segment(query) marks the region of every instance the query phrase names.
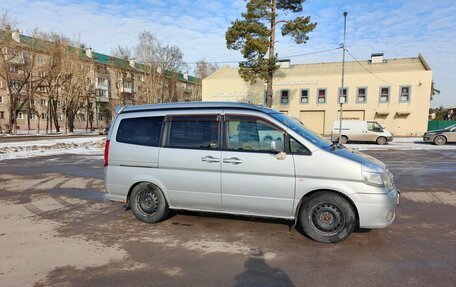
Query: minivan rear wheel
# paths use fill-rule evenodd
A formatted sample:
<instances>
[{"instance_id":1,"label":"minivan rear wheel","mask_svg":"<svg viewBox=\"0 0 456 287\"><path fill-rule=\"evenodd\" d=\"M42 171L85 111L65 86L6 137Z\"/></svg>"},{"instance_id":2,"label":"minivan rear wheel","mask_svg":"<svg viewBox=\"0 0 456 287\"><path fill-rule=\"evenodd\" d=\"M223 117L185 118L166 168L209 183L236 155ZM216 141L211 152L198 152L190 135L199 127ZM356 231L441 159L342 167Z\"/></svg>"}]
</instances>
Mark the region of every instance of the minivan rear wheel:
<instances>
[{"instance_id":1,"label":"minivan rear wheel","mask_svg":"<svg viewBox=\"0 0 456 287\"><path fill-rule=\"evenodd\" d=\"M133 214L140 220L146 223L154 223L158 222L162 220L167 216L169 209L162 191L156 186L152 184L148 183L140 183L134 187L131 193L129 201Z\"/></svg>"},{"instance_id":2,"label":"minivan rear wheel","mask_svg":"<svg viewBox=\"0 0 456 287\"><path fill-rule=\"evenodd\" d=\"M341 195L327 191L312 194L304 203L300 212L300 224L305 234L310 238L316 241L326 243L336 243L345 240L352 232L356 225L356 214L350 202Z\"/></svg>"},{"instance_id":3,"label":"minivan rear wheel","mask_svg":"<svg viewBox=\"0 0 456 287\"><path fill-rule=\"evenodd\" d=\"M348 143L348 137L346 136L341 136L341 144L345 144Z\"/></svg>"}]
</instances>

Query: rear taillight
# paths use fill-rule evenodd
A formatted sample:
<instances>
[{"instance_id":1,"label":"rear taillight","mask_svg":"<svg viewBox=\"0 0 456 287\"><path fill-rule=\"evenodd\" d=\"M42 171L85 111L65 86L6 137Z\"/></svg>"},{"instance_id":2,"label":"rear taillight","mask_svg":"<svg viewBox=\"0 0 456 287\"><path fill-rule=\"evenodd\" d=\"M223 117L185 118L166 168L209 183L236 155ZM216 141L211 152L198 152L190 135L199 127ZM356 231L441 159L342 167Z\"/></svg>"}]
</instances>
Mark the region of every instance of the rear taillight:
<instances>
[{"instance_id":1,"label":"rear taillight","mask_svg":"<svg viewBox=\"0 0 456 287\"><path fill-rule=\"evenodd\" d=\"M107 140L105 145L104 158L104 165L105 167L108 166L108 162L109 150L110 140Z\"/></svg>"}]
</instances>

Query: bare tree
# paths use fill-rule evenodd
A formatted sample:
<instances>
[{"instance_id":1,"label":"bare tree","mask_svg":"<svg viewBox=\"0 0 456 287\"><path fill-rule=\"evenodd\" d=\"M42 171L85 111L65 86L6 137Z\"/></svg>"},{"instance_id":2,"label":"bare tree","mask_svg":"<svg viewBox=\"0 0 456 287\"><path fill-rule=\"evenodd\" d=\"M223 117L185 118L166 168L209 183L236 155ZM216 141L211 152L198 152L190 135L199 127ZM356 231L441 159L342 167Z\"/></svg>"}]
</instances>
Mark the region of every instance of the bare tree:
<instances>
[{"instance_id":1,"label":"bare tree","mask_svg":"<svg viewBox=\"0 0 456 287\"><path fill-rule=\"evenodd\" d=\"M111 50L111 55L118 58L126 59L130 59L132 56L132 52L130 48L125 46L118 45L117 47Z\"/></svg>"},{"instance_id":2,"label":"bare tree","mask_svg":"<svg viewBox=\"0 0 456 287\"><path fill-rule=\"evenodd\" d=\"M17 121L17 117L27 103L28 99L26 90L30 75L30 71L27 66L27 59L24 55L24 46L20 43L19 32L13 22L8 17L7 12L1 16L0 23L0 46L0 78L5 82L7 90L9 115L7 129L7 133L16 133Z\"/></svg>"},{"instance_id":3,"label":"bare tree","mask_svg":"<svg viewBox=\"0 0 456 287\"><path fill-rule=\"evenodd\" d=\"M145 86L150 95L147 100L149 103L164 102L170 102L179 100L179 94L176 85L179 79L180 72L188 68L183 59L183 53L177 46L163 45L152 33L145 31L139 34L139 40L138 44L135 48L136 59L145 64L146 65L148 74L145 80Z\"/></svg>"},{"instance_id":4,"label":"bare tree","mask_svg":"<svg viewBox=\"0 0 456 287\"><path fill-rule=\"evenodd\" d=\"M193 100L201 100L202 98L202 80L216 71L220 68L216 63L207 63L205 59L201 59L196 62L196 66L194 70L194 73L197 78L197 85L195 99Z\"/></svg>"}]
</instances>

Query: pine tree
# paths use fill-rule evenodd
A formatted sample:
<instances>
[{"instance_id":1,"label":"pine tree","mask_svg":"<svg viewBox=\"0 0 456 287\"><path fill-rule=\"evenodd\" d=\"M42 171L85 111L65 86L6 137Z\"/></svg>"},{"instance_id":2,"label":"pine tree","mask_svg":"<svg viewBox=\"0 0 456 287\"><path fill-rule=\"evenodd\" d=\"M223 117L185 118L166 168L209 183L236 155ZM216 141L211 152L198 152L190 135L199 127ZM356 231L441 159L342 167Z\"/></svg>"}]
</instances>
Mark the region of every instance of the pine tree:
<instances>
[{"instance_id":1,"label":"pine tree","mask_svg":"<svg viewBox=\"0 0 456 287\"><path fill-rule=\"evenodd\" d=\"M247 11L242 14L242 19L235 20L226 32L226 41L228 49L240 50L245 60L239 64L239 75L246 81L255 83L258 78L267 81L267 99L266 103L268 107L272 107L272 88L273 74L280 67L276 64L277 58L274 50L275 40L275 31L278 25L282 25L281 30L282 36L291 36L297 44L305 44L309 39L308 34L316 28L316 23L311 22L310 16L304 17L298 16L293 19L279 19L278 11L282 12L284 17L290 12L294 15L302 12L304 0L249 0L246 6Z\"/></svg>"}]
</instances>

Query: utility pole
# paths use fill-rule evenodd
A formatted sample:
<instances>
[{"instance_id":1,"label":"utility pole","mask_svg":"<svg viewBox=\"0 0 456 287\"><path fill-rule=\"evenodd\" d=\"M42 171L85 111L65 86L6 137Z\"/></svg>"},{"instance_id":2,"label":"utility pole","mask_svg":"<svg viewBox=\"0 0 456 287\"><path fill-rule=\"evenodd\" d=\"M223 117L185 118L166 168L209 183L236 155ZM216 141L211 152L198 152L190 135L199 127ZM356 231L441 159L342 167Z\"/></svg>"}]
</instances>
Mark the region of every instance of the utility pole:
<instances>
[{"instance_id":1,"label":"utility pole","mask_svg":"<svg viewBox=\"0 0 456 287\"><path fill-rule=\"evenodd\" d=\"M340 108L339 130L339 138L338 143L340 144L341 143L342 135L342 126L343 104L345 100L345 98L343 94L344 88L344 75L345 55L345 48L346 28L346 24L347 12L343 12L344 20L344 30L343 43L341 44L343 51L342 67L342 71L341 88L339 96Z\"/></svg>"}]
</instances>

